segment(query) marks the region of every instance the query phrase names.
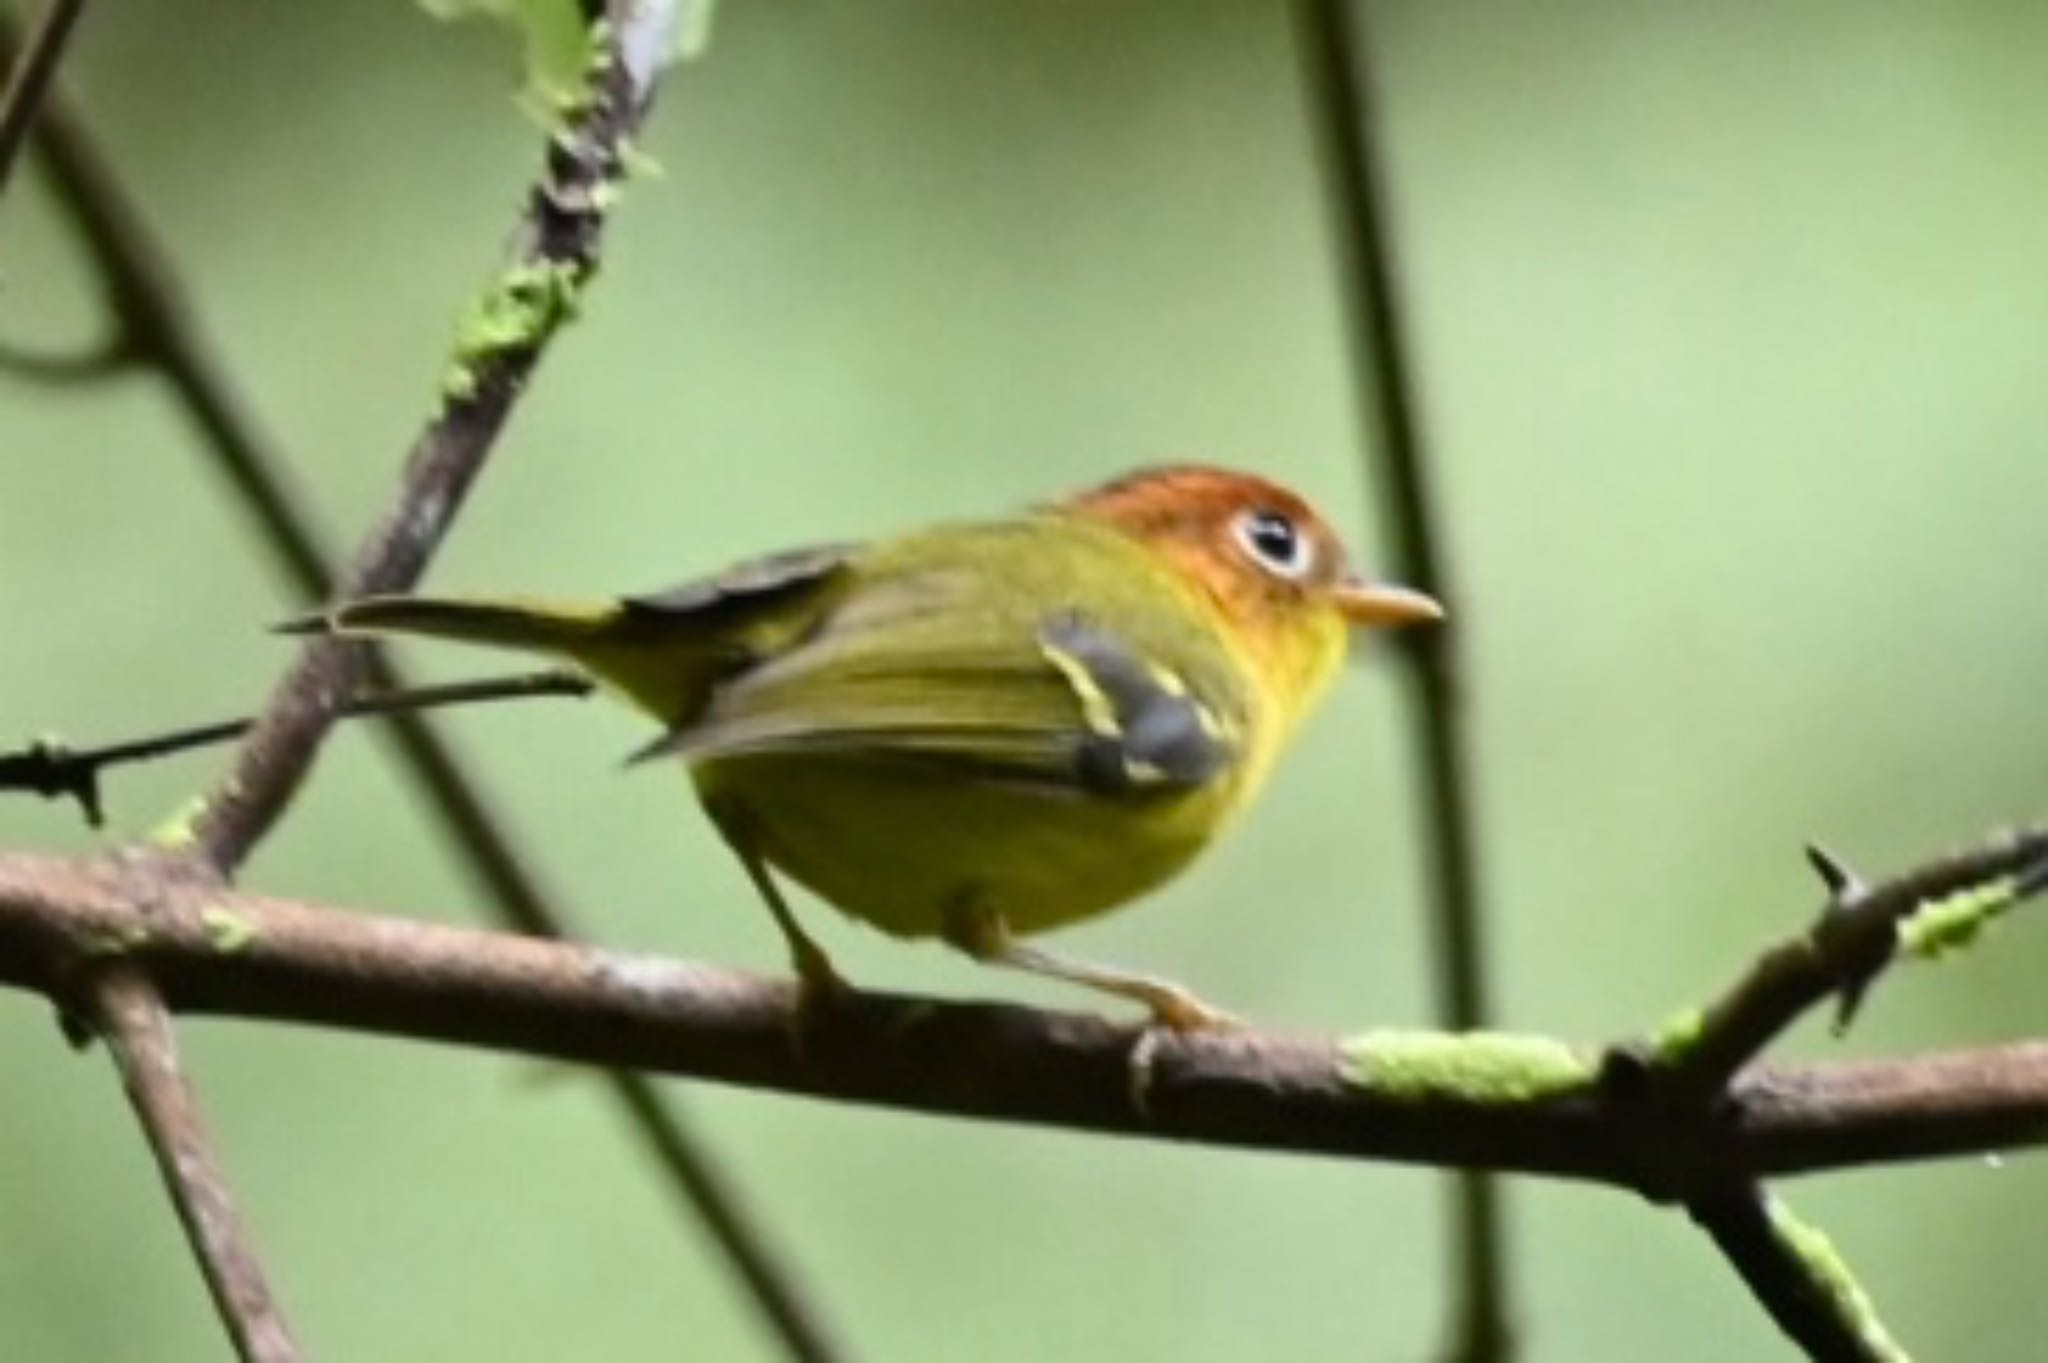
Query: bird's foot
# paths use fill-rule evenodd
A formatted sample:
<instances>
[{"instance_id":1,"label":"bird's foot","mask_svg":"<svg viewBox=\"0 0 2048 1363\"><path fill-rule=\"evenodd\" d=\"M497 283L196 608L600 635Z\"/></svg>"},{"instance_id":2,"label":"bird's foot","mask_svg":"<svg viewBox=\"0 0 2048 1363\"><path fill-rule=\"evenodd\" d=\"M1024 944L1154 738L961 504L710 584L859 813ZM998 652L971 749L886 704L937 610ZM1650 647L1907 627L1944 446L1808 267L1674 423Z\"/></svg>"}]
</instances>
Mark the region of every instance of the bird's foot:
<instances>
[{"instance_id":1,"label":"bird's foot","mask_svg":"<svg viewBox=\"0 0 2048 1363\"><path fill-rule=\"evenodd\" d=\"M1241 1030L1251 1025L1244 1019L1207 1003L1182 987L1149 980L1143 1000L1151 1010L1153 1026L1177 1033Z\"/></svg>"},{"instance_id":2,"label":"bird's foot","mask_svg":"<svg viewBox=\"0 0 2048 1363\"><path fill-rule=\"evenodd\" d=\"M802 1056L808 1049L808 1042L830 1024L832 1017L850 1004L859 993L836 969L822 951L807 942L810 951L798 950L793 951L797 990L788 1026L791 1045Z\"/></svg>"}]
</instances>

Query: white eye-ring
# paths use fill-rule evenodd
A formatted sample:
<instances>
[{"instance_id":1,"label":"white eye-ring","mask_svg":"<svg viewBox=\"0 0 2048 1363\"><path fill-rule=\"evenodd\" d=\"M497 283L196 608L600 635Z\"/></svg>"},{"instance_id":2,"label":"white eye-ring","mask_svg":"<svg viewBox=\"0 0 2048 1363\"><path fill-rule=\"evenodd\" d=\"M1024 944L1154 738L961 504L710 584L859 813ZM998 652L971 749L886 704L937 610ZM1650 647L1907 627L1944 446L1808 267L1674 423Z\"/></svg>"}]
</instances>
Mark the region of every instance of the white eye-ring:
<instances>
[{"instance_id":1,"label":"white eye-ring","mask_svg":"<svg viewBox=\"0 0 2048 1363\"><path fill-rule=\"evenodd\" d=\"M1290 516L1270 508L1254 508L1238 514L1231 526L1240 546L1259 566L1275 576L1297 582L1308 576L1315 564L1315 545Z\"/></svg>"}]
</instances>

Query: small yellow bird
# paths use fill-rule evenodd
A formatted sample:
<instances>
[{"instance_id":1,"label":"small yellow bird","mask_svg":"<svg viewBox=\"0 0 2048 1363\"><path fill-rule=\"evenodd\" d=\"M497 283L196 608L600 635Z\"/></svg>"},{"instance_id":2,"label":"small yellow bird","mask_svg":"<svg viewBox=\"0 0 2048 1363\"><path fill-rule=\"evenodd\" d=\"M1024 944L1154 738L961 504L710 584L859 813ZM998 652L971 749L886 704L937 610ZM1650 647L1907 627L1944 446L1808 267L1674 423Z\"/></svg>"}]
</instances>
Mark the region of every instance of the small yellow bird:
<instances>
[{"instance_id":1,"label":"small yellow bird","mask_svg":"<svg viewBox=\"0 0 2048 1363\"><path fill-rule=\"evenodd\" d=\"M1169 981L1052 956L1017 940L1114 908L1175 876L1258 791L1279 751L1345 656L1348 624L1393 625L1442 617L1427 595L1352 577L1337 537L1301 497L1255 475L1184 465L1136 472L1060 503L995 521L941 527L867 544L782 552L667 591L592 603L392 596L349 601L300 627L349 634L427 634L568 658L665 727L639 758L681 757L704 807L771 910L810 993L845 988L826 955L796 922L773 876L778 870L851 916L902 938L938 937L972 957L1140 1000L1161 1023L1179 1030L1224 1024L1229 1018Z\"/></svg>"}]
</instances>

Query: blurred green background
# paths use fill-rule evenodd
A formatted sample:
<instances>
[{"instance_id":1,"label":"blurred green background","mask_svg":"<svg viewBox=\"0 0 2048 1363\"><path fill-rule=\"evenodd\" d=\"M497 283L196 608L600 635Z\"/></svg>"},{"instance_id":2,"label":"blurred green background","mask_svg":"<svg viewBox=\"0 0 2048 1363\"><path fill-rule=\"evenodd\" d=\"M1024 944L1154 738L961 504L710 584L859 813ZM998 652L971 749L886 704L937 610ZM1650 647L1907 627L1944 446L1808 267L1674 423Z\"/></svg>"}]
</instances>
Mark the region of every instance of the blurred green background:
<instances>
[{"instance_id":1,"label":"blurred green background","mask_svg":"<svg viewBox=\"0 0 2048 1363\"><path fill-rule=\"evenodd\" d=\"M1817 901L1796 850L1812 836L1881 871L2042 809L2048 282L2048 9L2029 3L1511 6L1436 2L1372 6L1404 273L1462 593L1504 1020L1574 1038L1614 1037L1700 996ZM668 174L632 185L584 319L550 359L430 580L442 587L645 588L760 549L1005 508L1158 459L1204 457L1272 471L1322 500L1373 560L1378 514L1365 466L1288 13L1277 3L726 2L708 56L673 77L645 141ZM367 523L429 401L458 305L488 271L538 148L498 35L428 23L406 4L175 2L90 12L66 73L83 109L176 251L203 317L338 534ZM676 1086L863 1358L1425 1359L1444 1313L1439 1182L1420 1171L1113 1142ZM591 1085L534 1086L518 1061L337 1035L199 1021L188 1043L229 1163L301 1333L326 1359L774 1358L747 1307ZM57 391L0 375L0 731L103 740L236 711L258 701L284 653L255 627L287 609L181 414L150 379ZM1145 909L1064 936L1072 950L1159 970L1265 1022L1330 1030L1428 1021L1424 930L1401 687L1383 659L1348 676L1240 835ZM225 1347L105 1062L65 1051L42 1003L0 997L0 1358L158 1362L220 1358ZM616 768L642 728L598 707L538 705L458 718L450 727L578 918L613 944L779 970L769 924L672 779ZM1925 1359L2038 1358L2047 1169L2025 1160L1835 1175L1793 1186ZM1599 1191L1516 1184L1511 1205L1521 1320L1532 1360L1726 1360L1785 1352L1747 1293L1684 1220ZM256 887L468 922L482 912L369 731L334 741L306 798L247 875ZM2025 915L1965 962L1892 980L1845 1046L1806 1029L1795 1050L1840 1055L2041 1033L2048 927ZM94 334L94 288L42 186L24 176L0 216L0 335L56 344ZM854 978L906 988L1077 1001L863 933L810 913ZM216 770L205 758L120 774L110 789L119 834L146 828ZM68 808L0 802L0 846L92 846ZM478 660L424 651L422 669L454 676Z\"/></svg>"}]
</instances>

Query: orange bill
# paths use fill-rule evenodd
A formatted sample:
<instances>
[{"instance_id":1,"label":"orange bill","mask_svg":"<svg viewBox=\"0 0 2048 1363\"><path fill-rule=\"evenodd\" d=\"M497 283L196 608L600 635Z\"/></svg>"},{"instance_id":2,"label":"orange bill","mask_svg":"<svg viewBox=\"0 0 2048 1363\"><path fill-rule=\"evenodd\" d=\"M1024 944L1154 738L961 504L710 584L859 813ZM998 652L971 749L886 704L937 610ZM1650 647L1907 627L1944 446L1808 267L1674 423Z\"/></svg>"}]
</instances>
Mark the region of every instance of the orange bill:
<instances>
[{"instance_id":1,"label":"orange bill","mask_svg":"<svg viewBox=\"0 0 2048 1363\"><path fill-rule=\"evenodd\" d=\"M1443 608L1435 599L1421 592L1395 585L1348 579L1332 588L1332 598L1342 614L1354 624L1388 626L1439 621L1444 618Z\"/></svg>"}]
</instances>

